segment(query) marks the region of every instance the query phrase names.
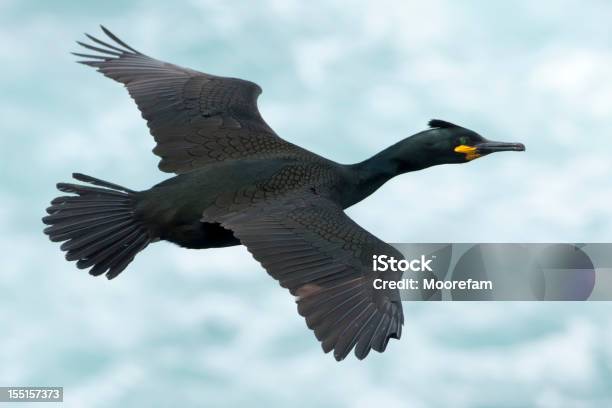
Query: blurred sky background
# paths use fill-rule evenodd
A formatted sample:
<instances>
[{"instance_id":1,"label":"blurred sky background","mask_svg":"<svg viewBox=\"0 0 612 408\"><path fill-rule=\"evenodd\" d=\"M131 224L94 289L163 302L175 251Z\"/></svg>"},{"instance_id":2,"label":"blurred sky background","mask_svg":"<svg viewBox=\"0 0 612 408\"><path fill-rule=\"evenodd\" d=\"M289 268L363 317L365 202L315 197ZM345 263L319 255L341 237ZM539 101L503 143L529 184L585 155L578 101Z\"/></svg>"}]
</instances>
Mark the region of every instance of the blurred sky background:
<instances>
[{"instance_id":1,"label":"blurred sky background","mask_svg":"<svg viewBox=\"0 0 612 408\"><path fill-rule=\"evenodd\" d=\"M265 90L258 103L265 119L282 137L340 162L358 162L424 127L431 117L459 123L495 140L525 142L527 153L494 155L463 166L442 166L396 178L347 212L363 226L387 242L609 242L612 238L611 203L612 2L606 1L333 1L270 0L266 1L106 2L0 0L0 137L3 156L0 162L0 260L0 385L64 385L66 407L196 406L347 407L401 406L414 407L591 407L612 406L612 318L610 303L404 303L406 323L402 340L390 342L387 351L358 362L352 355L341 364L326 356L298 313L291 297L241 247L191 252L162 242L148 247L119 278L109 282L76 269L42 233L44 208L58 193L53 186L77 171L142 190L170 176L159 171L145 123L122 86L73 61L74 42L86 31L98 35L101 22L135 48L151 56L215 74L251 79Z\"/></svg>"}]
</instances>

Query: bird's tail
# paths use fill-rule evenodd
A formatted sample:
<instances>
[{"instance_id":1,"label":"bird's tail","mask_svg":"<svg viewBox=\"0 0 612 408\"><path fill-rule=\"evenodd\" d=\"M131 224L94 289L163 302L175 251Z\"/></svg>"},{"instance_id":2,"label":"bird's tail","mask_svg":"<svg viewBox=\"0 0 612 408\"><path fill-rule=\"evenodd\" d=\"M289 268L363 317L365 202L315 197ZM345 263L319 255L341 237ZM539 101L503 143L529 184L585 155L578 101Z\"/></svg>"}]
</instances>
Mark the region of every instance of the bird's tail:
<instances>
[{"instance_id":1,"label":"bird's tail","mask_svg":"<svg viewBox=\"0 0 612 408\"><path fill-rule=\"evenodd\" d=\"M96 276L105 273L108 279L115 278L134 259L135 255L149 244L152 239L149 229L135 218L135 207L137 200L137 193L121 186L78 173L74 173L73 178L99 187L66 183L57 183L58 190L76 195L56 197L47 209L48 215L43 218L43 222L49 226L44 231L53 242L65 241L61 246L61 250L66 251L66 260L77 261L77 267L81 269L91 268L89 273Z\"/></svg>"}]
</instances>

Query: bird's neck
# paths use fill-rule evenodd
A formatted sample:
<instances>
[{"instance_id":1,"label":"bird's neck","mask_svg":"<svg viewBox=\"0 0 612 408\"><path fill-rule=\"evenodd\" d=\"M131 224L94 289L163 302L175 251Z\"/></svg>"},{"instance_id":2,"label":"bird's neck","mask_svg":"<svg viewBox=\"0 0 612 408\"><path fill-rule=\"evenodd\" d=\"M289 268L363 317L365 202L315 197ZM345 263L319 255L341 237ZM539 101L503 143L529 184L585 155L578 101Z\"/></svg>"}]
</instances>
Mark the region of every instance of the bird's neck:
<instances>
[{"instance_id":1,"label":"bird's neck","mask_svg":"<svg viewBox=\"0 0 612 408\"><path fill-rule=\"evenodd\" d=\"M421 170L434 164L426 161L424 156L419 154L415 141L414 136L403 140L391 146L368 159L358 163L348 166L353 176L355 193L351 195L352 201L351 205L362 200L371 194L392 178L398 175L409 172Z\"/></svg>"}]
</instances>

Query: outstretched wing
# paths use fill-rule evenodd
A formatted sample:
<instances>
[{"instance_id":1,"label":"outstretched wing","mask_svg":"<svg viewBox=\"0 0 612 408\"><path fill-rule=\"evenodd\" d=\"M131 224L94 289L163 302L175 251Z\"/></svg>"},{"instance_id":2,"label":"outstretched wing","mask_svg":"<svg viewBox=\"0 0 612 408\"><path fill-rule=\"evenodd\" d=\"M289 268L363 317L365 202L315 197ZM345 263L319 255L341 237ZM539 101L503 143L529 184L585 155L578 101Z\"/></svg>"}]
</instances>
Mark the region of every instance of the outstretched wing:
<instances>
[{"instance_id":1,"label":"outstretched wing","mask_svg":"<svg viewBox=\"0 0 612 408\"><path fill-rule=\"evenodd\" d=\"M344 359L353 348L358 359L364 359L371 349L383 352L390 338L400 339L403 322L403 313L398 291L375 289L373 283L376 278L398 281L402 273L387 272L381 273L372 271L372 254L385 254L403 260L401 253L363 229L348 217L338 205L320 196L305 196L249 208L244 211L222 215L214 208L204 213L203 221L215 221L233 232L268 272L293 294L297 296L298 311L306 320L308 327L314 331L325 352L333 351L337 361Z\"/></svg>"},{"instance_id":2,"label":"outstretched wing","mask_svg":"<svg viewBox=\"0 0 612 408\"><path fill-rule=\"evenodd\" d=\"M255 83L239 79L214 76L154 59L135 50L102 26L103 31L115 44L108 43L86 34L96 45L76 43L98 54L72 53L87 59L78 62L94 67L104 75L125 85L138 107L158 145L152 151L161 158L159 168L165 172L183 173L213 162L233 159L278 157L287 155L304 154L304 150L278 137L262 118L257 107L257 99L262 89Z\"/></svg>"}]
</instances>

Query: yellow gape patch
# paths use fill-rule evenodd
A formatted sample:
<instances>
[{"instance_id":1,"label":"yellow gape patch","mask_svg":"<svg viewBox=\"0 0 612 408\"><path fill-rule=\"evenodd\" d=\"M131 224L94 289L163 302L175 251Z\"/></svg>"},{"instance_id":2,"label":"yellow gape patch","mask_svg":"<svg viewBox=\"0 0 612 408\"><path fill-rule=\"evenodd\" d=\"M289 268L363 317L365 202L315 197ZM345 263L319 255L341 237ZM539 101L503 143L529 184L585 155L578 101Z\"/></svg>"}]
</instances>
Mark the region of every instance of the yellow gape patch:
<instances>
[{"instance_id":1,"label":"yellow gape patch","mask_svg":"<svg viewBox=\"0 0 612 408\"><path fill-rule=\"evenodd\" d=\"M477 153L477 149L478 148L465 145L459 145L461 146L457 146L454 150L456 152L463 153L466 155L466 159L468 160L472 160L477 158L481 156L481 155Z\"/></svg>"}]
</instances>

